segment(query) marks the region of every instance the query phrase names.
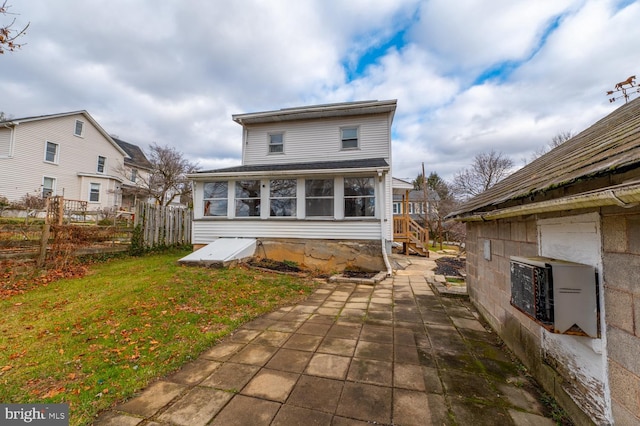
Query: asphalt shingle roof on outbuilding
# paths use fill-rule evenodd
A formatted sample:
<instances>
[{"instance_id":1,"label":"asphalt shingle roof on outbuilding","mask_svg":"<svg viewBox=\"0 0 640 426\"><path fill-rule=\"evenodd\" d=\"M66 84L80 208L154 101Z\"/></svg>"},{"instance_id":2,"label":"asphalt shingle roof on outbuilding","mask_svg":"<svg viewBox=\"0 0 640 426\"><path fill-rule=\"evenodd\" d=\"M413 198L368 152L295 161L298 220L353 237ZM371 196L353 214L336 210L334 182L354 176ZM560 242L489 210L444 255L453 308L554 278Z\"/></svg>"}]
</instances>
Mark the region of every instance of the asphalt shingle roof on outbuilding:
<instances>
[{"instance_id":1,"label":"asphalt shingle roof on outbuilding","mask_svg":"<svg viewBox=\"0 0 640 426\"><path fill-rule=\"evenodd\" d=\"M640 97L626 104L620 107L571 139L517 171L488 190L465 203L456 211L451 213L448 217L464 220L465 216L480 215L499 209L510 208L536 203L549 202L551 198L559 198L577 194L592 195L598 192L602 195L603 190L626 189L631 185L638 185L637 177L629 171L640 170ZM592 180L593 186L583 184ZM576 185L581 185L579 190Z\"/></svg>"}]
</instances>

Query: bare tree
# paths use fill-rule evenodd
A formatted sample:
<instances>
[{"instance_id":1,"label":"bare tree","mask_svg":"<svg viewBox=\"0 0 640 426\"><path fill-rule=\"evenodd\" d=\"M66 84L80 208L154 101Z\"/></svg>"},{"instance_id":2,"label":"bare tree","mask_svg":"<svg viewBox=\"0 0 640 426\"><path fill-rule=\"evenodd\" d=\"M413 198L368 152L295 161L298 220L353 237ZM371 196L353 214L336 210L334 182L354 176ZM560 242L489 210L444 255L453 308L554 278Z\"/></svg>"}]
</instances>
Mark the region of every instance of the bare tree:
<instances>
[{"instance_id":1,"label":"bare tree","mask_svg":"<svg viewBox=\"0 0 640 426\"><path fill-rule=\"evenodd\" d=\"M177 200L187 205L191 204L191 187L190 183L186 177L186 174L193 172L197 169L197 164L191 162L184 158L183 154L176 149L167 145L161 146L154 142L150 147L149 161L152 166L150 173L138 175L135 183L136 188L129 191L135 192L136 195L155 199L158 204L163 205L168 205ZM125 175L131 173L121 166L119 173Z\"/></svg>"},{"instance_id":2,"label":"bare tree","mask_svg":"<svg viewBox=\"0 0 640 426\"><path fill-rule=\"evenodd\" d=\"M530 162L538 158L567 141L575 136L574 132L568 131L561 131L554 136L553 136L550 142L544 146L535 150L531 157Z\"/></svg>"},{"instance_id":3,"label":"bare tree","mask_svg":"<svg viewBox=\"0 0 640 426\"><path fill-rule=\"evenodd\" d=\"M510 174L514 164L512 160L501 153L492 150L488 153L481 153L476 155L471 166L458 172L455 176L452 184L452 188L456 196L462 199L467 199L475 196L485 191Z\"/></svg>"},{"instance_id":4,"label":"bare tree","mask_svg":"<svg viewBox=\"0 0 640 426\"><path fill-rule=\"evenodd\" d=\"M25 34L28 27L29 27L29 23L23 28L19 30L13 28L15 21L14 17L9 24L0 25L0 54L4 54L5 51L12 52L21 47L23 45L16 42L17 38ZM13 15L13 13L9 12L10 5L7 5L7 0L4 0L0 6L0 14L5 15Z\"/></svg>"}]
</instances>

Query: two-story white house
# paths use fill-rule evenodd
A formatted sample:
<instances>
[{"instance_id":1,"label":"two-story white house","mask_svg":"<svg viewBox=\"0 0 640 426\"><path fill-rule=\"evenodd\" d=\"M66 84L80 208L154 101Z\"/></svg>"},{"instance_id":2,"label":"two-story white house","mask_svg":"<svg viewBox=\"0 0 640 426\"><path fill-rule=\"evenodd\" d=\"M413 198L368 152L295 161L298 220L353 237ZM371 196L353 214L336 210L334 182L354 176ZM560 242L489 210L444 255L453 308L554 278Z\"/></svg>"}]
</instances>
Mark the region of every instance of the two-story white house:
<instances>
[{"instance_id":1,"label":"two-story white house","mask_svg":"<svg viewBox=\"0 0 640 426\"><path fill-rule=\"evenodd\" d=\"M258 240L257 255L276 260L290 260L306 267L330 271L343 269L348 266L374 270L390 269L385 264L386 254L390 252L392 239L391 128L396 106L396 100L354 102L289 108L280 110L233 115L233 120L242 126L242 166L198 172L189 175L194 184L194 217L192 242L197 249L219 238L254 238Z\"/></svg>"},{"instance_id":2,"label":"two-story white house","mask_svg":"<svg viewBox=\"0 0 640 426\"><path fill-rule=\"evenodd\" d=\"M88 210L119 207L121 203L123 178L119 171L128 155L91 116L88 112L83 110L49 115L12 119L0 122L0 195L7 197L11 201L17 201L27 194L45 197L53 195L61 195L68 199L88 201Z\"/></svg>"}]
</instances>

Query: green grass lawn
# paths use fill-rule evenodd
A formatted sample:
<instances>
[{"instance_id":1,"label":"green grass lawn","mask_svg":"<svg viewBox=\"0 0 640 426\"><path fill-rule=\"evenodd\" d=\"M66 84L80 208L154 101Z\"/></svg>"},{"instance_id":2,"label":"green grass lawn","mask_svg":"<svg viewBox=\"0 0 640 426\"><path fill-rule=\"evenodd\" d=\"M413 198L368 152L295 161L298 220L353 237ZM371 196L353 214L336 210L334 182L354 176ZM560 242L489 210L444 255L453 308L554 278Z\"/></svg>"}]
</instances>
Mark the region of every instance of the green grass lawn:
<instances>
[{"instance_id":1,"label":"green grass lawn","mask_svg":"<svg viewBox=\"0 0 640 426\"><path fill-rule=\"evenodd\" d=\"M92 265L84 278L60 280L0 301L0 403L70 403L72 425L89 424L98 411L128 397L154 379L175 370L245 322L279 306L297 301L312 291L314 284L312 280L240 268L217 270L180 266L175 261L189 252L175 252L114 260L105 263Z\"/></svg>"}]
</instances>

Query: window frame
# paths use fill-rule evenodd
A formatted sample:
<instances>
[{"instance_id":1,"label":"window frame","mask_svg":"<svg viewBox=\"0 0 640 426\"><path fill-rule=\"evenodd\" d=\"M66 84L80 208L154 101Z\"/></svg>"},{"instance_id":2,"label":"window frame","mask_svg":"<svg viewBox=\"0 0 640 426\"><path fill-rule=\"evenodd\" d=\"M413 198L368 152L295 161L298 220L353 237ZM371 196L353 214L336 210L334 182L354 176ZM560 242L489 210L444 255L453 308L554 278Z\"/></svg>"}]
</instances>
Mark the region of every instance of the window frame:
<instances>
[{"instance_id":1,"label":"window frame","mask_svg":"<svg viewBox=\"0 0 640 426\"><path fill-rule=\"evenodd\" d=\"M284 132L270 132L267 134L268 150L268 154L273 155L284 154ZM273 143L273 136L280 136L280 143ZM281 150L271 150L275 147L279 147Z\"/></svg>"},{"instance_id":2,"label":"window frame","mask_svg":"<svg viewBox=\"0 0 640 426\"><path fill-rule=\"evenodd\" d=\"M44 161L45 163L54 164L59 164L60 149L60 145L57 143L49 141L45 141L44 154ZM49 145L55 146L54 158L51 160L48 159L49 149Z\"/></svg>"},{"instance_id":3,"label":"window frame","mask_svg":"<svg viewBox=\"0 0 640 426\"><path fill-rule=\"evenodd\" d=\"M297 210L298 190L297 192L298 181L295 177L290 179L269 179L269 217L272 218L297 218ZM292 181L293 194L278 195L274 196L273 191L273 181ZM280 201L287 201L292 202L291 211L292 214L286 215L287 214L280 215L274 214L273 201L279 202Z\"/></svg>"},{"instance_id":4,"label":"window frame","mask_svg":"<svg viewBox=\"0 0 640 426\"><path fill-rule=\"evenodd\" d=\"M343 202L345 219L359 219L376 218L376 179L372 176L357 176L355 177L344 177L344 184ZM367 179L367 186L362 186L361 190L370 190L372 193L362 193L351 195L347 195L347 185L349 180L364 180ZM347 206L347 202L352 200L356 201L355 209L354 211L358 212L359 202L356 200L362 200L365 214L359 215L358 214L350 215ZM368 214L370 212L373 214Z\"/></svg>"},{"instance_id":5,"label":"window frame","mask_svg":"<svg viewBox=\"0 0 640 426\"><path fill-rule=\"evenodd\" d=\"M104 156L98 155L97 160L97 167L96 169L97 173L102 174L104 174L106 170L106 166L107 158ZM101 159L103 160L102 163L102 171L101 168Z\"/></svg>"},{"instance_id":6,"label":"window frame","mask_svg":"<svg viewBox=\"0 0 640 426\"><path fill-rule=\"evenodd\" d=\"M54 195L55 194L56 188L56 178L48 176L43 176L42 181L42 198L47 198ZM51 188L46 188L45 183L48 178L51 182ZM50 190L50 192L48 196L45 195L45 190Z\"/></svg>"},{"instance_id":7,"label":"window frame","mask_svg":"<svg viewBox=\"0 0 640 426\"><path fill-rule=\"evenodd\" d=\"M344 126L340 128L340 150L356 150L360 149L360 126ZM351 137L345 137L344 132L348 130L355 130L355 138ZM354 141L355 139L355 146L345 146L345 142Z\"/></svg>"},{"instance_id":8,"label":"window frame","mask_svg":"<svg viewBox=\"0 0 640 426\"><path fill-rule=\"evenodd\" d=\"M130 178L129 180L134 183L137 182L138 173L138 169L132 168L131 171Z\"/></svg>"},{"instance_id":9,"label":"window frame","mask_svg":"<svg viewBox=\"0 0 640 426\"><path fill-rule=\"evenodd\" d=\"M335 218L335 210L336 186L334 178L306 178L304 182L305 194L304 193L305 201L305 218ZM308 181L331 181L331 195L309 195ZM322 215L310 214L310 201L316 201L319 200L325 200L330 201L331 206L330 208L331 214L327 215Z\"/></svg>"},{"instance_id":10,"label":"window frame","mask_svg":"<svg viewBox=\"0 0 640 426\"><path fill-rule=\"evenodd\" d=\"M261 215L261 198L262 192L261 190L262 184L260 179L243 179L234 181L234 217L239 218L259 218ZM257 194L253 196L239 196L239 189L246 192L246 188L238 188L248 182L254 182L255 186L253 187L254 191L257 187ZM239 214L240 210L239 209L244 205L248 206L249 210L249 214L245 215L243 214Z\"/></svg>"},{"instance_id":11,"label":"window frame","mask_svg":"<svg viewBox=\"0 0 640 426\"><path fill-rule=\"evenodd\" d=\"M89 184L89 193L88 202L93 203L100 203L100 199L101 183L91 182ZM91 195L97 195L97 199L93 200ZM96 191L93 190L96 189Z\"/></svg>"},{"instance_id":12,"label":"window frame","mask_svg":"<svg viewBox=\"0 0 640 426\"><path fill-rule=\"evenodd\" d=\"M229 198L228 194L229 186L229 181L208 181L203 183L203 217L220 218L224 218L228 217L228 212ZM224 184L224 191L220 191L220 195L225 195L223 196L214 196L206 198L206 188L207 184ZM209 214L210 208L213 204L217 204L224 205L224 208L219 210L225 214ZM219 195L214 192L212 195Z\"/></svg>"},{"instance_id":13,"label":"window frame","mask_svg":"<svg viewBox=\"0 0 640 426\"><path fill-rule=\"evenodd\" d=\"M81 120L77 119L76 118L74 125L74 133L73 131L74 136L81 137L85 136L84 135L85 122ZM78 125L80 125L80 131L78 134Z\"/></svg>"}]
</instances>

